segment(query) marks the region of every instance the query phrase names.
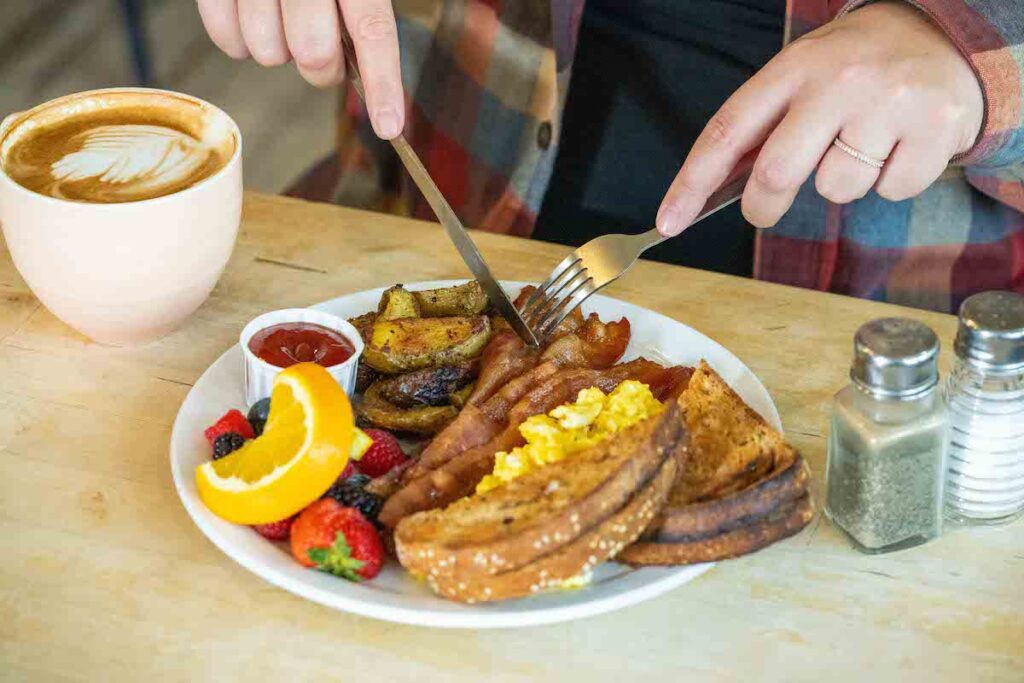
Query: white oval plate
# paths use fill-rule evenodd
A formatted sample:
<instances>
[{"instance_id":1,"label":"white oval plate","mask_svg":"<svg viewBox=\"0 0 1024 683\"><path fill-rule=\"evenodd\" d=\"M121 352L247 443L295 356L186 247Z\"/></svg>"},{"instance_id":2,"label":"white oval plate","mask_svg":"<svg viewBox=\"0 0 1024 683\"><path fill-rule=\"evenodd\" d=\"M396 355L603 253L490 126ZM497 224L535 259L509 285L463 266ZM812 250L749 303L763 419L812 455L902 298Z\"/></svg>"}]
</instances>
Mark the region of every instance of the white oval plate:
<instances>
[{"instance_id":1,"label":"white oval plate","mask_svg":"<svg viewBox=\"0 0 1024 683\"><path fill-rule=\"evenodd\" d=\"M198 380L181 406L172 431L170 458L175 485L184 506L202 532L227 555L247 569L275 585L303 597L340 610L389 621L437 627L474 628L518 627L572 620L618 609L649 599L690 581L714 565L635 569L609 562L597 568L592 583L586 588L487 605L468 606L440 599L391 561L374 581L357 584L299 566L284 546L268 542L251 529L226 522L212 514L198 498L194 477L195 468L211 456L202 432L229 408L244 408L241 349L236 346L225 352ZM728 350L690 327L644 308L597 294L589 299L584 312L596 311L606 320L629 318L633 336L623 359L628 360L641 355L662 362L694 365L702 358L708 361L749 405L780 430L780 419L770 395L754 374ZM384 287L343 296L313 307L348 319L375 308ZM436 281L410 284L409 289L424 289L454 285L463 281ZM502 282L505 289L514 294L526 283Z\"/></svg>"}]
</instances>

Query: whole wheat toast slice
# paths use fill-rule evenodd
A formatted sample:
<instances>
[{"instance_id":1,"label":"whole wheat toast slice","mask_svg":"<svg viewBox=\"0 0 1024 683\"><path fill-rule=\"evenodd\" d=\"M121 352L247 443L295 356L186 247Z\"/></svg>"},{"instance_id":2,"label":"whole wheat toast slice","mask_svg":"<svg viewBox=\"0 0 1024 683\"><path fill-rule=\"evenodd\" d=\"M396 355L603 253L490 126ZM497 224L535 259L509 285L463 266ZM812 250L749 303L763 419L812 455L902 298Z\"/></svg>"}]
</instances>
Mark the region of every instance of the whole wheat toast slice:
<instances>
[{"instance_id":1,"label":"whole wheat toast slice","mask_svg":"<svg viewBox=\"0 0 1024 683\"><path fill-rule=\"evenodd\" d=\"M669 456L662 463L654 478L630 498L626 505L574 540L520 568L497 574L476 573L467 575L459 573L448 575L428 573L425 578L429 587L443 597L465 603L487 602L524 597L558 587L565 581L588 573L600 563L612 559L640 535L662 506L678 474L679 458Z\"/></svg>"},{"instance_id":2,"label":"whole wheat toast slice","mask_svg":"<svg viewBox=\"0 0 1024 683\"><path fill-rule=\"evenodd\" d=\"M793 453L780 434L769 425L757 412L750 408L706 362L702 361L679 398L689 438L688 447L690 455L684 465L679 481L670 496L669 506L683 507L697 501L714 499L745 488L764 477L774 467L776 460L783 452Z\"/></svg>"},{"instance_id":3,"label":"whole wheat toast slice","mask_svg":"<svg viewBox=\"0 0 1024 683\"><path fill-rule=\"evenodd\" d=\"M796 454L795 457L781 459L766 477L745 489L717 499L704 501L681 507L672 507L668 505L659 518L644 535L643 541L677 542L681 540L706 537L734 529L768 515L777 508L792 502L806 493L809 479L809 470L802 458Z\"/></svg>"},{"instance_id":4,"label":"whole wheat toast slice","mask_svg":"<svg viewBox=\"0 0 1024 683\"><path fill-rule=\"evenodd\" d=\"M637 490L647 484L667 459L678 450L684 434L678 406L673 402L661 414L627 429L593 447L530 472L492 491L461 499L447 508L421 512L401 520L395 531L395 546L400 563L415 573L434 576L449 575L497 574L522 567L574 540L621 508Z\"/></svg>"},{"instance_id":5,"label":"whole wheat toast slice","mask_svg":"<svg viewBox=\"0 0 1024 683\"><path fill-rule=\"evenodd\" d=\"M624 549L618 559L632 565L679 565L728 559L751 553L797 533L805 527L813 517L813 507L809 494L804 494L799 498L780 506L764 517L729 531L707 537L690 540L680 539L675 542L637 542Z\"/></svg>"}]
</instances>

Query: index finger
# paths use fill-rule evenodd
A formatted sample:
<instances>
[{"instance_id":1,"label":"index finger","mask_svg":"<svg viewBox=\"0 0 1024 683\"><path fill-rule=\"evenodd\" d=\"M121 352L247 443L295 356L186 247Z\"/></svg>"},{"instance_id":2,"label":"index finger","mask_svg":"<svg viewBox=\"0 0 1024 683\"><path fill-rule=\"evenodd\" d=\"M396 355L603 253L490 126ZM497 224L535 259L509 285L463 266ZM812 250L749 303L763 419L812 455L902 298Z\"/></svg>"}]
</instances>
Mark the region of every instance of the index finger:
<instances>
[{"instance_id":1,"label":"index finger","mask_svg":"<svg viewBox=\"0 0 1024 683\"><path fill-rule=\"evenodd\" d=\"M724 183L743 156L763 142L782 118L789 100L796 90L796 79L789 69L782 68L777 59L772 61L739 88L722 106L710 120L698 137L663 200L656 219L657 229L663 234L671 236L682 232L697 216L711 194Z\"/></svg>"},{"instance_id":2,"label":"index finger","mask_svg":"<svg viewBox=\"0 0 1024 683\"><path fill-rule=\"evenodd\" d=\"M250 55L241 32L236 2L232 0L197 0L198 8L202 22L215 45L226 54L235 59L244 59Z\"/></svg>"},{"instance_id":3,"label":"index finger","mask_svg":"<svg viewBox=\"0 0 1024 683\"><path fill-rule=\"evenodd\" d=\"M396 23L390 0L338 0L346 28L355 48L359 70L365 91L369 115L375 131L381 138L390 139L400 134L404 125L404 100L400 69L400 58Z\"/></svg>"}]
</instances>

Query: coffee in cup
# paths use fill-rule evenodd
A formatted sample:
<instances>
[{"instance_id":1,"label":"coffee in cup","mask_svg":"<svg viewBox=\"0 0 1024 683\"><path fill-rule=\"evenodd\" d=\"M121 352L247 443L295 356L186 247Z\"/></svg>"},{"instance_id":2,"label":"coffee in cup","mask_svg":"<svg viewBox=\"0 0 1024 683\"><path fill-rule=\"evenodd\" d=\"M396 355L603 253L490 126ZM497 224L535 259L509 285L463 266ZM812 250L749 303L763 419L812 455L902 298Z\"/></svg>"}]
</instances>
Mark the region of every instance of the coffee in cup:
<instances>
[{"instance_id":1,"label":"coffee in cup","mask_svg":"<svg viewBox=\"0 0 1024 683\"><path fill-rule=\"evenodd\" d=\"M0 163L9 177L27 189L55 198L82 202L111 203L141 201L179 192L206 179L223 168L232 157L235 141L223 118L212 114L211 108L190 98L156 97L148 93L126 91L70 101L43 109L35 114L29 123L18 126L7 135L0 150Z\"/></svg>"},{"instance_id":2,"label":"coffee in cup","mask_svg":"<svg viewBox=\"0 0 1024 683\"><path fill-rule=\"evenodd\" d=\"M242 198L241 138L236 124L219 108L196 98L168 91L136 88L114 88L69 95L6 118L0 126L0 225L15 265L37 298L60 319L98 342L119 345L140 344L172 331L208 297L230 257L239 226Z\"/></svg>"}]
</instances>

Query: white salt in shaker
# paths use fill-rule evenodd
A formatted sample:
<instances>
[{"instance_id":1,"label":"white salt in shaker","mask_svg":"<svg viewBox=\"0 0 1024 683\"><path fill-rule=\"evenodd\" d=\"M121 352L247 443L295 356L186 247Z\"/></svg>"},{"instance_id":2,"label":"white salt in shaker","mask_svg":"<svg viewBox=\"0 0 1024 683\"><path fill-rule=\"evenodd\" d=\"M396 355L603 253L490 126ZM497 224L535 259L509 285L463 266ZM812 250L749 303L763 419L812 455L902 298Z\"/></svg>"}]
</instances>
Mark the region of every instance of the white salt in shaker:
<instances>
[{"instance_id":1,"label":"white salt in shaker","mask_svg":"<svg viewBox=\"0 0 1024 683\"><path fill-rule=\"evenodd\" d=\"M955 345L957 360L945 390L951 423L951 437L945 499L946 514L953 521L970 524L996 524L1011 521L1024 511L1024 296L1011 292L993 291L975 295L964 301L959 314L959 327Z\"/></svg>"}]
</instances>

